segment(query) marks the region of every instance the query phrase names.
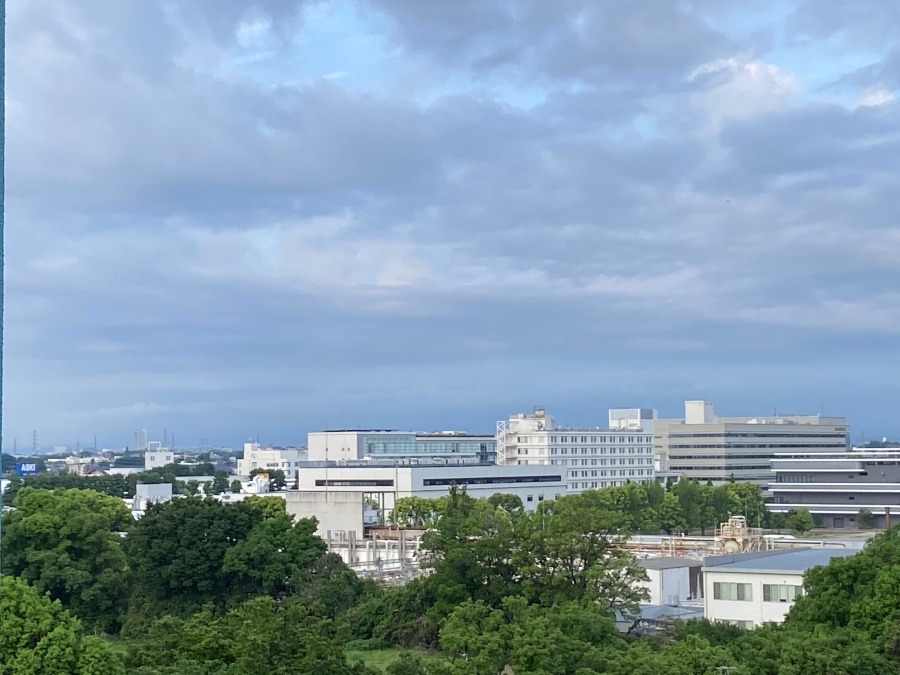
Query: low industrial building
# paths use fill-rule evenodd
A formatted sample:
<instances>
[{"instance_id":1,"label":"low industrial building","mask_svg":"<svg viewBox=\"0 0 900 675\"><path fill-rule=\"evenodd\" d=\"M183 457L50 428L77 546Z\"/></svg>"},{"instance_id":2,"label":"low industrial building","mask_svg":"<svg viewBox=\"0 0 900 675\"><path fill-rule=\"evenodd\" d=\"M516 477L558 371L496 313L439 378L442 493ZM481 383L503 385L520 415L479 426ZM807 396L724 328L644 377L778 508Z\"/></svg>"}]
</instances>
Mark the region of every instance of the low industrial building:
<instances>
[{"instance_id":1,"label":"low industrial building","mask_svg":"<svg viewBox=\"0 0 900 675\"><path fill-rule=\"evenodd\" d=\"M510 466L459 464L423 464L386 466L367 464L348 465L331 462L304 466L300 472L298 490L287 493L287 512L298 518L314 516L319 520L319 532L323 535L329 531L351 531L361 538L364 534L366 505L373 506L382 514L390 513L397 499L405 497L437 498L447 494L453 485L464 489L468 495L477 498L486 498L498 493L517 495L527 511L533 510L539 503L565 494L564 473L552 466Z\"/></svg>"},{"instance_id":2,"label":"low industrial building","mask_svg":"<svg viewBox=\"0 0 900 675\"><path fill-rule=\"evenodd\" d=\"M769 511L784 513L792 510L807 509L813 514L821 516L825 527L842 528L857 528L868 524L860 522L860 511L864 509L872 515L872 527L883 528L890 525L892 514L895 520L900 511L900 450L855 448L849 453L778 453L772 460L772 479L768 486L774 500L768 507Z\"/></svg>"},{"instance_id":3,"label":"low industrial building","mask_svg":"<svg viewBox=\"0 0 900 675\"><path fill-rule=\"evenodd\" d=\"M174 450L167 448L163 448L159 442L149 442L149 446L144 455L144 470L150 470L163 467L175 463L175 459Z\"/></svg>"},{"instance_id":4,"label":"low industrial building","mask_svg":"<svg viewBox=\"0 0 900 675\"><path fill-rule=\"evenodd\" d=\"M833 549L793 548L778 550L762 551L707 557L703 562L704 605L706 618L712 621L726 622L748 629L770 622L781 623L795 601L803 593L803 577L805 572L815 566L828 564L832 558L852 556L857 551L846 549Z\"/></svg>"}]
</instances>

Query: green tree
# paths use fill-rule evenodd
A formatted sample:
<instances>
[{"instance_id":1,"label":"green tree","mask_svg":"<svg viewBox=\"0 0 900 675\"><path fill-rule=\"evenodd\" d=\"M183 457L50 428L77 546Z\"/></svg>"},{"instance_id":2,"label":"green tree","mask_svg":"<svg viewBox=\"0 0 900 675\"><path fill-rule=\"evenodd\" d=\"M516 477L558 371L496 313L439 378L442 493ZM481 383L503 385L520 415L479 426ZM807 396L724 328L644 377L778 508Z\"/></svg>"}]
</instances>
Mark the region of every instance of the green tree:
<instances>
[{"instance_id":1,"label":"green tree","mask_svg":"<svg viewBox=\"0 0 900 675\"><path fill-rule=\"evenodd\" d=\"M130 612L136 628L145 620L168 613L185 615L208 603L222 606L228 602L232 576L222 570L227 552L240 541L244 540L255 526L264 520L261 510L244 503L228 504L196 498L185 498L150 506L123 543L134 571L133 580L134 595Z\"/></svg>"},{"instance_id":2,"label":"green tree","mask_svg":"<svg viewBox=\"0 0 900 675\"><path fill-rule=\"evenodd\" d=\"M778 675L890 675L900 673L900 667L875 651L870 643L861 635L846 629L830 629L823 626L817 626L810 632L788 634L781 652Z\"/></svg>"},{"instance_id":3,"label":"green tree","mask_svg":"<svg viewBox=\"0 0 900 675\"><path fill-rule=\"evenodd\" d=\"M302 519L294 524L291 516L282 513L275 516L267 517L253 527L246 537L238 541L225 552L221 573L233 575L235 587L242 595L251 596L264 594L281 600L291 592L291 580L312 566L327 551L324 541L315 535L317 524L316 519Z\"/></svg>"},{"instance_id":4,"label":"green tree","mask_svg":"<svg viewBox=\"0 0 900 675\"><path fill-rule=\"evenodd\" d=\"M266 596L248 600L219 618L207 608L183 621L168 616L153 623L144 637L133 642L128 655L129 672L141 672L186 673L201 673L213 675L240 675L254 673L269 673L273 675L292 675L296 673L325 673L337 675L362 675L367 672L363 667L347 665L343 651L347 636L344 623L317 615L302 603L290 600L279 604Z\"/></svg>"},{"instance_id":5,"label":"green tree","mask_svg":"<svg viewBox=\"0 0 900 675\"><path fill-rule=\"evenodd\" d=\"M709 524L705 519L703 497L701 487L695 480L680 480L672 487L672 491L678 498L688 529L703 528L705 534L705 527Z\"/></svg>"},{"instance_id":6,"label":"green tree","mask_svg":"<svg viewBox=\"0 0 900 675\"><path fill-rule=\"evenodd\" d=\"M58 600L91 627L115 632L126 594L128 566L118 533L127 530L132 524L131 515L121 499L91 490L68 489L51 491L23 487L16 497L13 510L3 516L2 535L2 560L4 572L21 577L52 598Z\"/></svg>"},{"instance_id":7,"label":"green tree","mask_svg":"<svg viewBox=\"0 0 900 675\"><path fill-rule=\"evenodd\" d=\"M805 533L813 528L814 524L812 516L808 509L802 508L797 510L792 510L788 512L785 525L799 534Z\"/></svg>"},{"instance_id":8,"label":"green tree","mask_svg":"<svg viewBox=\"0 0 900 675\"><path fill-rule=\"evenodd\" d=\"M81 623L64 609L59 601L53 601L23 580L15 577L3 577L0 598L0 653L2 660L0 671L6 675L125 675L121 661L101 639L84 635Z\"/></svg>"},{"instance_id":9,"label":"green tree","mask_svg":"<svg viewBox=\"0 0 900 675\"><path fill-rule=\"evenodd\" d=\"M230 492L236 494L240 493L242 488L241 480L235 479L230 482Z\"/></svg>"},{"instance_id":10,"label":"green tree","mask_svg":"<svg viewBox=\"0 0 900 675\"><path fill-rule=\"evenodd\" d=\"M646 578L645 571L622 546L633 518L617 509L606 490L598 490L565 496L543 503L523 520L518 542L513 548L515 565L514 576L519 579L525 593L536 602L550 604L563 600L594 600L606 609L635 610L639 601L646 597L645 592L636 588L634 582Z\"/></svg>"},{"instance_id":11,"label":"green tree","mask_svg":"<svg viewBox=\"0 0 900 675\"><path fill-rule=\"evenodd\" d=\"M286 502L282 497L276 496L250 495L244 500L247 505L260 510L264 519L275 518L286 514Z\"/></svg>"},{"instance_id":12,"label":"green tree","mask_svg":"<svg viewBox=\"0 0 900 675\"><path fill-rule=\"evenodd\" d=\"M666 492L659 507L659 520L661 528L669 534L683 532L687 530L687 523L682 510L681 505L677 497L672 493Z\"/></svg>"},{"instance_id":13,"label":"green tree","mask_svg":"<svg viewBox=\"0 0 900 675\"><path fill-rule=\"evenodd\" d=\"M858 510L857 521L860 528L865 529L871 529L875 527L875 519L873 514L868 508L862 508Z\"/></svg>"},{"instance_id":14,"label":"green tree","mask_svg":"<svg viewBox=\"0 0 900 675\"><path fill-rule=\"evenodd\" d=\"M524 514L524 507L521 499L518 495L497 493L488 498L488 503L495 508L501 508L512 516L518 516Z\"/></svg>"}]
</instances>

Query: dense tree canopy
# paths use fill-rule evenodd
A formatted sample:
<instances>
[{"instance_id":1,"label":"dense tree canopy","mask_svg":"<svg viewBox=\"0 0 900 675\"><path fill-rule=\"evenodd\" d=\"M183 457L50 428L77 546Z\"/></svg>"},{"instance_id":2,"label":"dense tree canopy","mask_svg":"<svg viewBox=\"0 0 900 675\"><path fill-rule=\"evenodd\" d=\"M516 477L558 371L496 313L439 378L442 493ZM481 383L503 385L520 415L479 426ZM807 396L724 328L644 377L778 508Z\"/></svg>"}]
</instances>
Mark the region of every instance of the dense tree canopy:
<instances>
[{"instance_id":1,"label":"dense tree canopy","mask_svg":"<svg viewBox=\"0 0 900 675\"><path fill-rule=\"evenodd\" d=\"M55 600L59 600L89 626L107 630L115 629L122 609L127 586L128 563L120 545L120 533L132 526L132 519L122 500L91 490L68 489L52 491L24 488L18 492L12 511L3 516L2 536L2 562L4 574L19 576Z\"/></svg>"},{"instance_id":2,"label":"dense tree canopy","mask_svg":"<svg viewBox=\"0 0 900 675\"><path fill-rule=\"evenodd\" d=\"M235 505L194 497L151 506L141 520L133 523L120 498L89 490L44 490L21 486L3 528L4 569L16 575L2 581L2 673L62 672L88 675L125 672L101 631L117 632L130 672L139 675L239 675L262 672L372 673L344 654L398 645L427 653L406 652L385 671L397 675L478 675L510 671L518 674L609 675L789 675L900 674L900 528L880 534L858 555L836 559L806 573L804 596L798 599L783 625L749 630L701 621L678 624L651 638L617 634L612 614L632 612L645 595L636 584L645 572L620 544L631 532L672 532L708 527L735 512L759 518L759 488L733 483L717 487L684 481L670 488L637 484L586 492L539 503L530 513L510 494L478 500L455 488L443 498L398 500L394 521L425 530L419 557L428 574L393 588L362 581L317 537L315 520L292 521L279 498L253 497ZM96 635L85 635L82 619Z\"/></svg>"}]
</instances>

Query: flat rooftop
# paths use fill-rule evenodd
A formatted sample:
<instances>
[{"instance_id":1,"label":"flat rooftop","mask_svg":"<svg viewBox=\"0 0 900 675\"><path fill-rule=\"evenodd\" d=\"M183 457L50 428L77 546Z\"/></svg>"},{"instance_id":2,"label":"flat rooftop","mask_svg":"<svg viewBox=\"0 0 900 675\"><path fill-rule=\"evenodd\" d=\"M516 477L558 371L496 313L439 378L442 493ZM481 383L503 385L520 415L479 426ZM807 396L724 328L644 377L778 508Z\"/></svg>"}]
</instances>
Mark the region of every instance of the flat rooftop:
<instances>
[{"instance_id":1,"label":"flat rooftop","mask_svg":"<svg viewBox=\"0 0 900 675\"><path fill-rule=\"evenodd\" d=\"M724 572L757 572L788 573L793 574L802 573L815 566L828 564L833 558L843 558L856 554L858 550L847 549L798 548L759 552L707 557L703 561L703 571Z\"/></svg>"}]
</instances>

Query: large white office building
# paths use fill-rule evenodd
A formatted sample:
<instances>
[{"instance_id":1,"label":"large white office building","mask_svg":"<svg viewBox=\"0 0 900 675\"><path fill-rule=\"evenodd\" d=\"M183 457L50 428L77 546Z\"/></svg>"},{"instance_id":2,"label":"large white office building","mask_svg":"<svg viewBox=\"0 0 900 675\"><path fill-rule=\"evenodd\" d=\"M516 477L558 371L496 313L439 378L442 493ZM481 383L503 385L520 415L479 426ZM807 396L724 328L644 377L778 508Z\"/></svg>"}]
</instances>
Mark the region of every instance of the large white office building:
<instances>
[{"instance_id":1,"label":"large white office building","mask_svg":"<svg viewBox=\"0 0 900 675\"><path fill-rule=\"evenodd\" d=\"M374 505L385 515L392 510L397 499L408 497L437 498L448 494L452 486L457 486L474 498L487 498L497 493L517 495L528 512L545 500L551 500L565 493L566 486L562 470L548 466L507 466L464 464L427 465L423 464L382 466L369 463L362 465L341 464L330 461L321 465L306 465L301 472L297 491L289 491L286 495L287 512L298 518L314 516L319 520L319 533L323 534L330 530L352 531L362 536L364 528L364 512L367 504Z\"/></svg>"},{"instance_id":2,"label":"large white office building","mask_svg":"<svg viewBox=\"0 0 900 675\"><path fill-rule=\"evenodd\" d=\"M269 471L280 470L284 472L285 478L289 484L297 479L300 466L307 461L307 452L305 448L285 448L269 446L262 446L255 442L245 442L243 450L243 457L238 460L237 474L247 479L253 470Z\"/></svg>"},{"instance_id":3,"label":"large white office building","mask_svg":"<svg viewBox=\"0 0 900 675\"><path fill-rule=\"evenodd\" d=\"M653 421L653 441L657 470L670 476L720 484L730 480L755 482L765 489L771 480L771 460L779 453L802 452L840 453L848 450L849 430L845 418L816 415L779 415L768 417L721 417L716 415L711 401L685 401L685 414L683 419L657 419Z\"/></svg>"},{"instance_id":4,"label":"large white office building","mask_svg":"<svg viewBox=\"0 0 900 675\"><path fill-rule=\"evenodd\" d=\"M634 420L634 416L623 416L618 428L586 427L558 427L553 417L538 407L531 414L519 413L497 423L497 463L504 465L530 466L539 465L550 466L564 473L568 493L619 485L629 482L642 482L655 480L652 433L641 428L641 409L637 409L637 423L627 424L625 418Z\"/></svg>"}]
</instances>

